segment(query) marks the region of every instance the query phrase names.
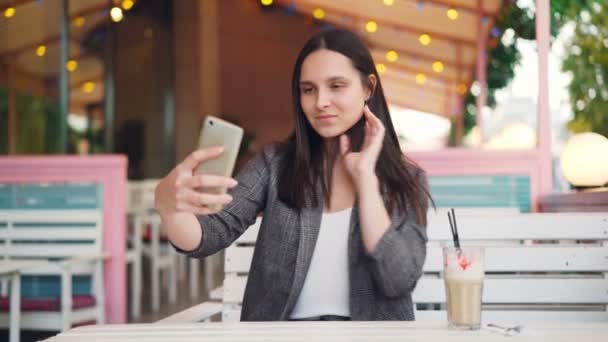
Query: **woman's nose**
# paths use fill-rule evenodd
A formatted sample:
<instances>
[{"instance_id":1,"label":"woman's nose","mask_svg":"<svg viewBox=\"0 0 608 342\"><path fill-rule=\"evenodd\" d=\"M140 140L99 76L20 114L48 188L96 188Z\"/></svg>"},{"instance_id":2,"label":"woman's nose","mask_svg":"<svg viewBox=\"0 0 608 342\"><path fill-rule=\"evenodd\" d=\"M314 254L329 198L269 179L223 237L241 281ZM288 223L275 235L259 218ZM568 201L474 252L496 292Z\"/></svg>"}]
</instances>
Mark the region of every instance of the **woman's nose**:
<instances>
[{"instance_id":1,"label":"woman's nose","mask_svg":"<svg viewBox=\"0 0 608 342\"><path fill-rule=\"evenodd\" d=\"M318 109L322 109L326 108L330 105L331 101L328 92L324 91L318 91L316 104Z\"/></svg>"}]
</instances>

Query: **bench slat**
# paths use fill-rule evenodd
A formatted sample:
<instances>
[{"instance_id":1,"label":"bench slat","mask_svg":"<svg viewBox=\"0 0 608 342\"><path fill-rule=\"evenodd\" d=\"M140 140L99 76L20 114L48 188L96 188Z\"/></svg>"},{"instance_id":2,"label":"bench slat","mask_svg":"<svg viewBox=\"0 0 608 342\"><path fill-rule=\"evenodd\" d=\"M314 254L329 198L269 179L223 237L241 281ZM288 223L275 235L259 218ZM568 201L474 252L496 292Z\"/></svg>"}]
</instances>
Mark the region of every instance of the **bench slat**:
<instances>
[{"instance_id":1,"label":"bench slat","mask_svg":"<svg viewBox=\"0 0 608 342\"><path fill-rule=\"evenodd\" d=\"M485 247L485 264L486 272L608 272L608 247L580 245L556 245L543 247L539 246L521 245L514 247ZM225 272L245 273L249 270L255 247L239 247L231 246L226 251ZM442 251L440 247L428 247L427 257L424 267L424 272L442 272L443 266Z\"/></svg>"},{"instance_id":2,"label":"bench slat","mask_svg":"<svg viewBox=\"0 0 608 342\"><path fill-rule=\"evenodd\" d=\"M99 246L101 242L97 241L98 242L72 244L66 243L36 243L20 245L14 244L7 247L3 248L3 252L7 253L10 257L23 258L27 257L38 258L55 258L68 257L78 255L89 254L93 251L100 250Z\"/></svg>"},{"instance_id":3,"label":"bench slat","mask_svg":"<svg viewBox=\"0 0 608 342\"><path fill-rule=\"evenodd\" d=\"M490 323L493 322L502 325L516 325L524 323L527 324L546 322L548 321L569 323L574 321L595 322L601 322L605 323L608 319L608 312L592 311L550 311L546 310L534 311L512 310L499 311L491 310L484 310L482 313L482 321ZM416 310L415 315L417 321L447 321L447 315L446 311L440 310Z\"/></svg>"},{"instance_id":4,"label":"bench slat","mask_svg":"<svg viewBox=\"0 0 608 342\"><path fill-rule=\"evenodd\" d=\"M485 272L533 272L537 271L554 272L608 272L608 247L580 245L531 246L503 247L485 247ZM438 247L428 247L427 256L424 267L424 272L441 272L443 268L442 250Z\"/></svg>"},{"instance_id":5,"label":"bench slat","mask_svg":"<svg viewBox=\"0 0 608 342\"><path fill-rule=\"evenodd\" d=\"M97 227L83 226L76 226L72 227L51 227L29 228L18 228L10 230L10 232L6 229L0 230L0 239L23 240L60 240L64 241L77 240L92 240L101 238L101 232Z\"/></svg>"},{"instance_id":6,"label":"bench slat","mask_svg":"<svg viewBox=\"0 0 608 342\"><path fill-rule=\"evenodd\" d=\"M589 304L603 303L608 304L608 294L606 290L606 279L565 279L561 278L547 279L521 278L523 279L489 278L484 281L483 303L535 303L539 304L550 303L557 303L566 304L570 303ZM445 295L444 280L437 278L421 278L413 294L414 303L445 303ZM241 303L247 280L246 276L226 277L224 284L224 303Z\"/></svg>"},{"instance_id":7,"label":"bench slat","mask_svg":"<svg viewBox=\"0 0 608 342\"><path fill-rule=\"evenodd\" d=\"M583 240L608 240L608 213L592 213L578 214L566 213L562 214L558 213L546 214L535 213L533 214L507 215L497 215L492 217L461 215L456 214L460 240L496 240L513 239L556 240L578 239ZM446 215L433 215L429 214L428 219L427 232L430 240L448 241L452 240L448 219Z\"/></svg>"},{"instance_id":8,"label":"bench slat","mask_svg":"<svg viewBox=\"0 0 608 342\"><path fill-rule=\"evenodd\" d=\"M483 303L535 303L539 304L548 303L559 303L563 304L572 303L587 304L608 303L607 280L599 278L595 279L566 279L562 278L546 279L523 278L519 279L489 278L484 280ZM445 302L445 293L444 280L436 278L421 278L413 294L413 300L417 303L440 303Z\"/></svg>"},{"instance_id":9,"label":"bench slat","mask_svg":"<svg viewBox=\"0 0 608 342\"><path fill-rule=\"evenodd\" d=\"M2 210L0 216L0 222L5 222L9 221L13 222L44 223L72 223L96 221L101 221L103 217L103 212L99 210L64 209L60 210L56 209L48 210L14 210Z\"/></svg>"}]
</instances>

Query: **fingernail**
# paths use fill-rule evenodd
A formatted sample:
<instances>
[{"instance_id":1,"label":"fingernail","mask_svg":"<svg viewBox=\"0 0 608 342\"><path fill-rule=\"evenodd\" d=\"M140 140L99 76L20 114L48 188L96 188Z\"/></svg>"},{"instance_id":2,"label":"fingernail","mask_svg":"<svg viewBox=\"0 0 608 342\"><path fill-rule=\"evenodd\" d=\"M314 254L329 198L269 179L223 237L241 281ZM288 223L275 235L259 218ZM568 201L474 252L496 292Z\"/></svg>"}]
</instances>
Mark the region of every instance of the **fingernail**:
<instances>
[{"instance_id":1,"label":"fingernail","mask_svg":"<svg viewBox=\"0 0 608 342\"><path fill-rule=\"evenodd\" d=\"M237 184L238 186L238 181L234 180L231 180L230 185L232 187L236 186Z\"/></svg>"}]
</instances>

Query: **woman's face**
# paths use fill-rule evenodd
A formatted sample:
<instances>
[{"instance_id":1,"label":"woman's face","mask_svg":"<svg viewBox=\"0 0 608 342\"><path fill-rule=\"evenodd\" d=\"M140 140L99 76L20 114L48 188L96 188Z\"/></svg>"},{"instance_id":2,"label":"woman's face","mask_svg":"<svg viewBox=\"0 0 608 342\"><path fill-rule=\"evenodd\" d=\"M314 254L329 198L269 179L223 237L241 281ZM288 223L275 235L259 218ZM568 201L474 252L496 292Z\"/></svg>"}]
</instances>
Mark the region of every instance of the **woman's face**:
<instances>
[{"instance_id":1,"label":"woman's face","mask_svg":"<svg viewBox=\"0 0 608 342\"><path fill-rule=\"evenodd\" d=\"M369 88L363 86L360 74L345 55L326 49L320 49L307 56L302 65L300 79L300 97L301 105L307 119L315 131L322 137L326 139L336 137L344 133L358 122L363 114L364 101L370 96Z\"/></svg>"}]
</instances>

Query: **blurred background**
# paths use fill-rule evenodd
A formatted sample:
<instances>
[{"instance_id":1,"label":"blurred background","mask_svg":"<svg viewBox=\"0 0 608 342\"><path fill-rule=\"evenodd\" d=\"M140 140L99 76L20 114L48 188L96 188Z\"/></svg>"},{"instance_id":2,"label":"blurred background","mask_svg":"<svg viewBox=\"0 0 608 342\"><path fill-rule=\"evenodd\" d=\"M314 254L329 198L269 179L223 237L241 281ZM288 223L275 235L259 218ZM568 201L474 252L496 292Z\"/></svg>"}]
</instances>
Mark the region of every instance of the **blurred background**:
<instances>
[{"instance_id":1,"label":"blurred background","mask_svg":"<svg viewBox=\"0 0 608 342\"><path fill-rule=\"evenodd\" d=\"M333 26L346 27L360 34L370 46L384 85L398 134L405 150L429 150L456 147L499 149L533 149L537 141L538 58L534 31L535 1L471 0L370 0L364 1L272 0L0 0L0 154L75 154L126 153L129 157L129 179L158 178L195 147L199 127L206 114L218 115L245 127L244 160L266 143L285 138L293 125L289 82L295 55L308 37L316 32ZM553 155L558 156L570 133L590 131L608 135L607 88L608 10L605 1L576 1L552 0L551 5L551 51L549 59L549 93ZM479 87L480 67L488 88Z\"/></svg>"},{"instance_id":2,"label":"blurred background","mask_svg":"<svg viewBox=\"0 0 608 342\"><path fill-rule=\"evenodd\" d=\"M196 148L200 127L207 115L216 115L245 128L237 169L266 144L286 138L294 127L290 84L295 57L309 36L332 27L347 28L359 34L371 49L403 151L427 170L431 193L438 208L504 213L608 211L608 2L603 0L554 0L548 1L521 0L0 0L0 228L12 225L7 218L16 212L19 220L39 219L47 229L46 219L103 215L103 222L94 218L92 225L103 232L103 243L94 244L112 258L105 260L104 286L91 291L93 278L74 279L74 289L96 298L91 305L105 306L106 322L152 322L205 299L222 300L217 289L224 277L222 256L188 261L171 248L154 207L154 189L159 179ZM21 295L49 309L46 301L60 298L60 278L23 277ZM23 331L47 329L46 335L24 333L24 340L37 340L70 326L102 321L99 317L73 315L70 322L27 317L27 311L21 325ZM49 227L43 248L28 249L38 257L56 260L57 255L47 255L48 245L79 238L71 231L62 235ZM19 239L18 229L1 236L0 261L11 261L9 239ZM548 25L537 24L537 2L541 14L548 14ZM8 304L0 307L0 324L6 315ZM44 233L28 235L39 243ZM9 330L0 329L0 341ZM91 245L83 244L82 248L90 253ZM65 243L55 250L65 251Z\"/></svg>"}]
</instances>

